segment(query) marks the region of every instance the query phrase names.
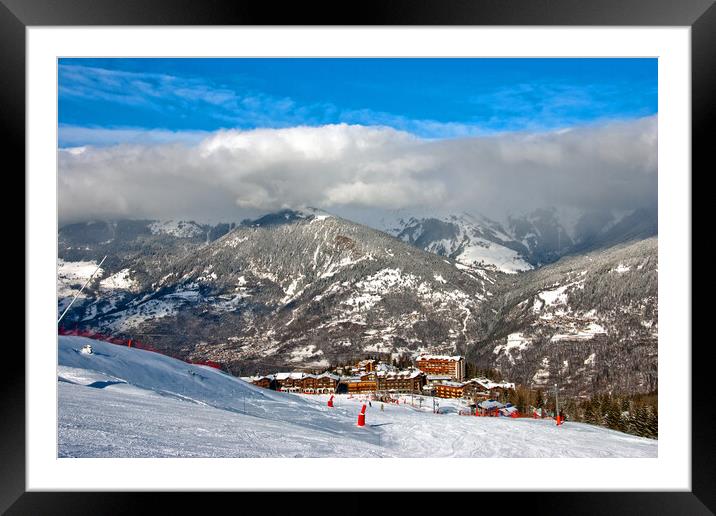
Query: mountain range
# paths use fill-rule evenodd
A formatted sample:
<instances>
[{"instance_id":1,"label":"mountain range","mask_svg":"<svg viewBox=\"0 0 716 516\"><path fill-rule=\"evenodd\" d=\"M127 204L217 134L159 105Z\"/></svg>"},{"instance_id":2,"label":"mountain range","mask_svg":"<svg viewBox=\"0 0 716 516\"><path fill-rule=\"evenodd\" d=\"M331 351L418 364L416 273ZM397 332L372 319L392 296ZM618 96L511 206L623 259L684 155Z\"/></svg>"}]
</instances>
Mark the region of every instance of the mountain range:
<instances>
[{"instance_id":1,"label":"mountain range","mask_svg":"<svg viewBox=\"0 0 716 516\"><path fill-rule=\"evenodd\" d=\"M370 354L413 355L422 352L463 354L479 368L499 368L510 381L547 387L557 380L576 394L615 390L646 392L656 389L658 263L655 213L639 212L598 217L584 214L569 224L561 222L555 210L544 210L499 223L479 215L416 216L404 213L368 227L316 209L285 210L242 222L213 225L190 222L134 220L98 221L63 226L58 235L58 310L62 311L105 254L103 267L65 317L62 324L149 342L155 347L189 359L218 361L236 375L290 368L324 368Z\"/></svg>"}]
</instances>

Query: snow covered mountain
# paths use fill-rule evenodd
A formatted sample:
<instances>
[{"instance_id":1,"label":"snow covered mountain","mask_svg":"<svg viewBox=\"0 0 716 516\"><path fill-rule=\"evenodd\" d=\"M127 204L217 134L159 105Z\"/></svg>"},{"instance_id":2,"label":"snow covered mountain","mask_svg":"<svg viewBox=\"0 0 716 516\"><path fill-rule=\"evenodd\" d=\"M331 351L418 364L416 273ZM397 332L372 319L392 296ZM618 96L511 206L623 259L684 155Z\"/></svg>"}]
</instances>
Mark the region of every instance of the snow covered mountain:
<instances>
[{"instance_id":1,"label":"snow covered mountain","mask_svg":"<svg viewBox=\"0 0 716 516\"><path fill-rule=\"evenodd\" d=\"M522 272L554 262L563 256L609 247L632 240L644 239L657 235L657 209L638 209L620 213L609 211L544 208L525 214L507 216L507 222L503 224L483 216L465 213L449 214L413 213L400 210L379 218L372 226L427 251L454 259L458 264L468 267L477 266L483 268L512 274Z\"/></svg>"},{"instance_id":2,"label":"snow covered mountain","mask_svg":"<svg viewBox=\"0 0 716 516\"><path fill-rule=\"evenodd\" d=\"M657 457L658 442L587 424L568 422L558 428L552 420L459 417L460 400L440 400L441 417L433 415L431 402L409 404L386 404L382 411L375 402L367 411L365 427L356 427L356 416L364 401L338 394L333 408L326 407L326 396L303 396L262 389L210 367L189 364L159 354L78 337L59 337L58 349L58 457L464 457ZM92 346L92 354L81 351L88 343Z\"/></svg>"},{"instance_id":3,"label":"snow covered mountain","mask_svg":"<svg viewBox=\"0 0 716 516\"><path fill-rule=\"evenodd\" d=\"M487 241L496 255L515 251L504 227L478 217L415 220L392 229L401 239L317 210L283 211L237 225L207 226L128 221L69 226L61 229L58 268L58 311L62 311L105 253L108 257L101 270L66 316L62 324L148 342L154 347L186 358L223 362L234 374L251 374L287 368L322 368L372 353L415 354L419 352L464 354L480 368L499 368L512 382L548 385L558 378L577 394L604 391L648 392L657 388L657 238L633 240L611 247L601 247L630 236L637 237L655 230L638 214L627 214L579 245L597 248L561 258L558 262L514 274L505 274L495 264L465 258ZM512 255L512 266L525 260Z\"/></svg>"},{"instance_id":4,"label":"snow covered mountain","mask_svg":"<svg viewBox=\"0 0 716 516\"><path fill-rule=\"evenodd\" d=\"M553 262L569 252L573 244L574 235L567 230L563 224L555 209L541 209L528 214L508 217L508 228L515 241L521 243L527 250L525 255L529 262L537 267Z\"/></svg>"},{"instance_id":5,"label":"snow covered mountain","mask_svg":"<svg viewBox=\"0 0 716 516\"><path fill-rule=\"evenodd\" d=\"M285 211L242 224L209 244L194 243L185 255L170 246L170 260L160 254L134 255L126 277L132 280L132 289L106 289L101 277L88 288L87 297L68 314L66 325L79 324L99 331L141 339L150 334L155 346L172 350L190 357L220 361L238 372L289 364L322 367L369 352L400 353L451 352L464 348L480 334L479 308L491 295L494 274L475 267L468 272L459 270L451 260L428 253L373 229L325 214Z\"/></svg>"},{"instance_id":6,"label":"snow covered mountain","mask_svg":"<svg viewBox=\"0 0 716 516\"><path fill-rule=\"evenodd\" d=\"M563 256L580 254L589 251L608 248L622 243L654 237L658 234L658 215L656 206L624 211L586 209L582 210L574 209L570 210L550 208L540 209L528 214L508 217L508 233L528 249L526 256L528 261L536 267L551 263Z\"/></svg>"},{"instance_id":7,"label":"snow covered mountain","mask_svg":"<svg viewBox=\"0 0 716 516\"><path fill-rule=\"evenodd\" d=\"M483 318L489 318L487 336L470 349L469 356L484 366L497 367L513 381L527 385L549 388L557 382L568 392L576 394L611 391L622 392L649 392L657 390L658 312L658 251L656 237L568 258L517 277L507 277L495 287L492 308L482 312Z\"/></svg>"},{"instance_id":8,"label":"snow covered mountain","mask_svg":"<svg viewBox=\"0 0 716 516\"><path fill-rule=\"evenodd\" d=\"M531 269L532 265L527 261L528 249L522 244L506 233L498 222L464 213L459 215L449 215L438 218L434 217L418 218L414 216L398 217L394 220L384 220L382 230L408 243L432 253L453 259L458 264L468 268L477 268L493 270L508 273L515 273Z\"/></svg>"}]
</instances>

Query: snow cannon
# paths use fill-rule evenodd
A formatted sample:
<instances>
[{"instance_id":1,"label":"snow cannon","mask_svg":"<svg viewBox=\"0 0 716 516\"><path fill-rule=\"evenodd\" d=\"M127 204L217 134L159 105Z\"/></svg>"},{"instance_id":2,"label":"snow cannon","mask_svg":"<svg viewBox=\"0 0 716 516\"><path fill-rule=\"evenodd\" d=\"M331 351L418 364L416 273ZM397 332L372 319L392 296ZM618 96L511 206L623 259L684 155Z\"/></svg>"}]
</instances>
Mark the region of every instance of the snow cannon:
<instances>
[{"instance_id":1,"label":"snow cannon","mask_svg":"<svg viewBox=\"0 0 716 516\"><path fill-rule=\"evenodd\" d=\"M332 408L334 406L333 403L334 396L332 395L331 395L327 403L327 406Z\"/></svg>"},{"instance_id":2,"label":"snow cannon","mask_svg":"<svg viewBox=\"0 0 716 516\"><path fill-rule=\"evenodd\" d=\"M358 416L357 426L361 427L365 426L365 419L366 405L364 404L363 403L361 411Z\"/></svg>"}]
</instances>

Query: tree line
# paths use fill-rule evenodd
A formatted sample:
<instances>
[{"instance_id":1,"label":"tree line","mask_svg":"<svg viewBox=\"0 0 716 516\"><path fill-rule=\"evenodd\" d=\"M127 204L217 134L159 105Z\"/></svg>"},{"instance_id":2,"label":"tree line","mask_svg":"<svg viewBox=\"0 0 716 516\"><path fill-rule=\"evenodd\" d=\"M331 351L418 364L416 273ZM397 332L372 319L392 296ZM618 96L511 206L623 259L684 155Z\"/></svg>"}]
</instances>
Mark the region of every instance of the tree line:
<instances>
[{"instance_id":1,"label":"tree line","mask_svg":"<svg viewBox=\"0 0 716 516\"><path fill-rule=\"evenodd\" d=\"M590 397L559 396L559 409L568 421L574 421L597 425L638 436L658 439L658 393L655 391L647 394L628 394L608 393L596 394ZM529 415L536 408L545 410L547 414L554 416L556 411L554 390L530 389L518 385L514 390L508 391L500 401L512 403L524 414Z\"/></svg>"}]
</instances>

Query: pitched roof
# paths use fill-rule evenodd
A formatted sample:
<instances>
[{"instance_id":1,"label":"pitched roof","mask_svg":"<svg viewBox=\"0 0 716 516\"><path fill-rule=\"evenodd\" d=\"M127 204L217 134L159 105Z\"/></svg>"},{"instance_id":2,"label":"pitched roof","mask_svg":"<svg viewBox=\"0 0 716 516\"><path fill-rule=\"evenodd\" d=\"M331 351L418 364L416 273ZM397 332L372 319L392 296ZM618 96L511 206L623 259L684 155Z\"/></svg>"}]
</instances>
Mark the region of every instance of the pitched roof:
<instances>
[{"instance_id":1,"label":"pitched roof","mask_svg":"<svg viewBox=\"0 0 716 516\"><path fill-rule=\"evenodd\" d=\"M505 407L505 405L495 400L486 400L479 403L478 404L479 407L484 409L501 408Z\"/></svg>"},{"instance_id":2,"label":"pitched roof","mask_svg":"<svg viewBox=\"0 0 716 516\"><path fill-rule=\"evenodd\" d=\"M455 387L464 387L465 384L460 382L448 381L444 381L442 382L437 384L437 386L444 385L444 386Z\"/></svg>"},{"instance_id":3,"label":"pitched roof","mask_svg":"<svg viewBox=\"0 0 716 516\"><path fill-rule=\"evenodd\" d=\"M425 354L427 355L420 355L416 360L439 360L458 361L464 358L458 355L457 356L439 355L431 355Z\"/></svg>"},{"instance_id":4,"label":"pitched roof","mask_svg":"<svg viewBox=\"0 0 716 516\"><path fill-rule=\"evenodd\" d=\"M515 387L514 383L506 382L496 382L491 380L487 378L473 378L466 381L469 383L474 383L478 384L486 389L501 388L510 389L514 389Z\"/></svg>"},{"instance_id":5,"label":"pitched roof","mask_svg":"<svg viewBox=\"0 0 716 516\"><path fill-rule=\"evenodd\" d=\"M296 379L300 379L304 377L306 373L298 372L279 372L281 373L276 373L275 377L277 380Z\"/></svg>"},{"instance_id":6,"label":"pitched roof","mask_svg":"<svg viewBox=\"0 0 716 516\"><path fill-rule=\"evenodd\" d=\"M326 377L336 381L337 381L341 378L339 376L328 372L323 372L323 373L316 375L315 374L315 378L324 378Z\"/></svg>"}]
</instances>

